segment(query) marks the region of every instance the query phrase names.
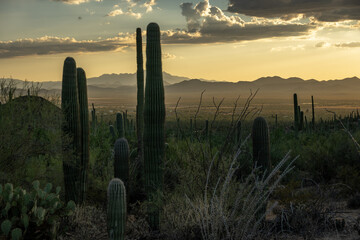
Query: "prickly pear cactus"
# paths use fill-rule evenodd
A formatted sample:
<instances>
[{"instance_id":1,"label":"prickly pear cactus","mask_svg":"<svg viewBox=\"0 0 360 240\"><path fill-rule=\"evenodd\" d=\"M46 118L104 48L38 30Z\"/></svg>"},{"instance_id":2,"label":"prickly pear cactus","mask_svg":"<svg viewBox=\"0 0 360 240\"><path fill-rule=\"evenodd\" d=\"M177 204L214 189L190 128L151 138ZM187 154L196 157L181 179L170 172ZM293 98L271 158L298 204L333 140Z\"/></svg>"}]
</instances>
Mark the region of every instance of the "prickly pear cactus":
<instances>
[{"instance_id":1,"label":"prickly pear cactus","mask_svg":"<svg viewBox=\"0 0 360 240\"><path fill-rule=\"evenodd\" d=\"M127 214L126 199L126 192L124 184L120 179L115 178L110 181L108 186L107 195L107 227L110 240L125 240L125 231Z\"/></svg>"}]
</instances>

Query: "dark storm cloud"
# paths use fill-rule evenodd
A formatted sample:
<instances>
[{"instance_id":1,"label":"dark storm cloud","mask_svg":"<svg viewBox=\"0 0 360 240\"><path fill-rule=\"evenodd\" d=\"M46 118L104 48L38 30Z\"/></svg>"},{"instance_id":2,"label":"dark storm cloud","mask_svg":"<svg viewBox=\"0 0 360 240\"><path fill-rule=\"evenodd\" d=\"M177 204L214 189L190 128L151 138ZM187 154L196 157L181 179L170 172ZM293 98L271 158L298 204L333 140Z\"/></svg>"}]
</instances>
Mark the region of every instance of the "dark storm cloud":
<instances>
[{"instance_id":1,"label":"dark storm cloud","mask_svg":"<svg viewBox=\"0 0 360 240\"><path fill-rule=\"evenodd\" d=\"M119 50L131 45L124 42L124 38L117 37L104 40L94 41L78 41L72 38L66 38L50 37L46 36L41 38L33 39L21 39L14 41L0 41L0 58L8 58L20 56L39 55L44 55L64 53L92 52L113 51Z\"/></svg>"},{"instance_id":2,"label":"dark storm cloud","mask_svg":"<svg viewBox=\"0 0 360 240\"><path fill-rule=\"evenodd\" d=\"M215 6L211 6L208 1L203 1L194 5L191 3L182 3L180 6L182 13L186 20L187 26L187 30L179 31L163 31L163 39L164 43L210 43L233 42L245 41L277 37L301 36L310 34L311 30L315 30L317 26L313 24L307 24L288 22L283 20L255 19L247 23L238 16L228 16L219 8Z\"/></svg>"},{"instance_id":3,"label":"dark storm cloud","mask_svg":"<svg viewBox=\"0 0 360 240\"><path fill-rule=\"evenodd\" d=\"M360 20L360 0L229 0L229 4L228 9L230 12L244 14L250 16L264 17L271 18L275 17L290 18L295 17L299 14L303 14L307 17L314 17L320 21L334 22L344 20Z\"/></svg>"}]
</instances>

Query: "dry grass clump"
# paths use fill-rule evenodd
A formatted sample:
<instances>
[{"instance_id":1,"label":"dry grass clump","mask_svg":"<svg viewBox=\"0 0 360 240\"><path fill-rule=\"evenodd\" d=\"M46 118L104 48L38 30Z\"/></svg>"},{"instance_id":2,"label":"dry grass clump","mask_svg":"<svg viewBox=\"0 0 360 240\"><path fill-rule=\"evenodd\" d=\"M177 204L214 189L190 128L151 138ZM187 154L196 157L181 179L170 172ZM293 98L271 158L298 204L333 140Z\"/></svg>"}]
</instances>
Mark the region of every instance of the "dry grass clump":
<instances>
[{"instance_id":1,"label":"dry grass clump","mask_svg":"<svg viewBox=\"0 0 360 240\"><path fill-rule=\"evenodd\" d=\"M296 158L291 161L288 153L270 173L265 172L261 177L257 173L258 168L254 168L251 174L242 182L235 181L235 173L239 166L237 160L241 151L239 150L233 159L230 165L226 176L220 176L214 189L210 189L207 182L205 186L203 198L191 199L188 198L188 201L194 211L194 217L201 231L202 239L206 240L229 239L229 240L236 239L252 239L261 233L261 228L266 212L266 206L270 196L281 180L292 168L292 164ZM210 179L212 165L211 163L208 173L208 179Z\"/></svg>"},{"instance_id":2,"label":"dry grass clump","mask_svg":"<svg viewBox=\"0 0 360 240\"><path fill-rule=\"evenodd\" d=\"M61 240L108 240L107 225L107 219L106 212L103 208L99 207L91 206L78 206L75 210L74 214L63 222L62 226L63 230L61 234L58 239ZM150 233L148 224L142 214L135 215L128 215L127 219L126 238L127 240L146 239L157 239L157 237Z\"/></svg>"}]
</instances>

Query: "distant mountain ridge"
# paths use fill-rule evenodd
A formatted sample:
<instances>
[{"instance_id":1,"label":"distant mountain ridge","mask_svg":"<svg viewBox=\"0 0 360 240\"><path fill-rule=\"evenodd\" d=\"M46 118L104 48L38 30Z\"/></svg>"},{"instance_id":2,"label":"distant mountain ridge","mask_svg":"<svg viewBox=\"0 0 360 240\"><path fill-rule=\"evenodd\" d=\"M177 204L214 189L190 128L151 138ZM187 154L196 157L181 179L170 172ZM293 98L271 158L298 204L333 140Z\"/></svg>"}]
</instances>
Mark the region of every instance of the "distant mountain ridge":
<instances>
[{"instance_id":1,"label":"distant mountain ridge","mask_svg":"<svg viewBox=\"0 0 360 240\"><path fill-rule=\"evenodd\" d=\"M264 77L251 81L225 82L227 81L210 81L201 79L192 79L185 77L175 76L164 72L163 74L167 97L176 98L180 96L198 96L202 91L206 89L206 93L215 96L220 96L227 97L248 94L250 89L254 90L259 89L259 97L280 98L287 98L294 93L310 95L325 96L336 98L343 98L343 99L360 97L360 79L357 77L351 77L338 80L323 80L319 81L314 79L305 80L296 77L284 78L278 76ZM89 97L103 97L116 96L117 94L132 95L136 95L136 73L125 73L121 74L104 74L98 77L88 79ZM56 91L61 90L61 82L42 82L42 89ZM14 79L15 82L20 83L24 81Z\"/></svg>"}]
</instances>

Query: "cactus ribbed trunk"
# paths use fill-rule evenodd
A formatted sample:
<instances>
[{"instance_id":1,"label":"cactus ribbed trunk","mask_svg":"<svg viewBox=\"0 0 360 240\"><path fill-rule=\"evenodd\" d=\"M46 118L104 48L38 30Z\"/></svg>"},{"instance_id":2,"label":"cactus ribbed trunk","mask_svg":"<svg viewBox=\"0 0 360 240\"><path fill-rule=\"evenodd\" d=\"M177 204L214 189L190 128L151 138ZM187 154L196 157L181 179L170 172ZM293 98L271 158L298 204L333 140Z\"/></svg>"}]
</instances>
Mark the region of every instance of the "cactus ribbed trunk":
<instances>
[{"instance_id":1,"label":"cactus ribbed trunk","mask_svg":"<svg viewBox=\"0 0 360 240\"><path fill-rule=\"evenodd\" d=\"M126 198L126 192L125 187L123 183L120 179L115 178L110 181L107 192L107 228L110 240L125 240L125 231L127 215Z\"/></svg>"},{"instance_id":2,"label":"cactus ribbed trunk","mask_svg":"<svg viewBox=\"0 0 360 240\"><path fill-rule=\"evenodd\" d=\"M130 152L128 142L125 138L120 138L116 140L114 147L114 177L117 178L121 179L124 183L126 187L127 191L128 190L129 178L129 158Z\"/></svg>"},{"instance_id":3,"label":"cactus ribbed trunk","mask_svg":"<svg viewBox=\"0 0 360 240\"><path fill-rule=\"evenodd\" d=\"M145 99L144 112L144 162L145 184L145 190L150 203L153 199L154 195L158 191L162 192L163 188L163 173L165 153L165 137L164 132L165 114L164 91L162 68L160 37L160 29L157 23L150 23L147 27L146 68L147 73L146 76ZM160 206L154 204L148 208L148 220L152 229L159 229Z\"/></svg>"},{"instance_id":4,"label":"cactus ribbed trunk","mask_svg":"<svg viewBox=\"0 0 360 240\"><path fill-rule=\"evenodd\" d=\"M137 96L136 119L136 125L137 133L138 147L137 151L138 155L138 159L139 159L142 166L143 162L143 140L144 118L144 78L143 59L142 38L141 29L137 27L136 31L136 35L137 57ZM140 168L140 172L142 171Z\"/></svg>"},{"instance_id":5,"label":"cactus ribbed trunk","mask_svg":"<svg viewBox=\"0 0 360 240\"><path fill-rule=\"evenodd\" d=\"M262 171L268 170L267 171L268 174L271 168L270 147L270 141L268 125L266 121L263 117L258 117L254 120L252 129L253 151L253 161L258 163L259 168L260 166Z\"/></svg>"},{"instance_id":6,"label":"cactus ribbed trunk","mask_svg":"<svg viewBox=\"0 0 360 240\"><path fill-rule=\"evenodd\" d=\"M77 68L77 77L78 91L80 115L81 131L81 158L80 165L81 163L80 170L80 184L79 203L84 202L86 197L87 177L87 170L89 162L89 116L88 106L87 87L87 81L85 71L81 68Z\"/></svg>"},{"instance_id":7,"label":"cactus ribbed trunk","mask_svg":"<svg viewBox=\"0 0 360 240\"><path fill-rule=\"evenodd\" d=\"M61 106L64 116L64 122L62 128L64 136L63 148L64 152L63 166L65 189L65 196L66 202L72 200L78 204L79 198L80 165L81 159L80 160L81 148L81 130L79 108L79 104L77 80L77 74L76 63L74 59L70 57L65 59L63 70L62 89ZM69 136L70 138L70 147L66 141ZM69 151L74 154L68 155Z\"/></svg>"}]
</instances>

